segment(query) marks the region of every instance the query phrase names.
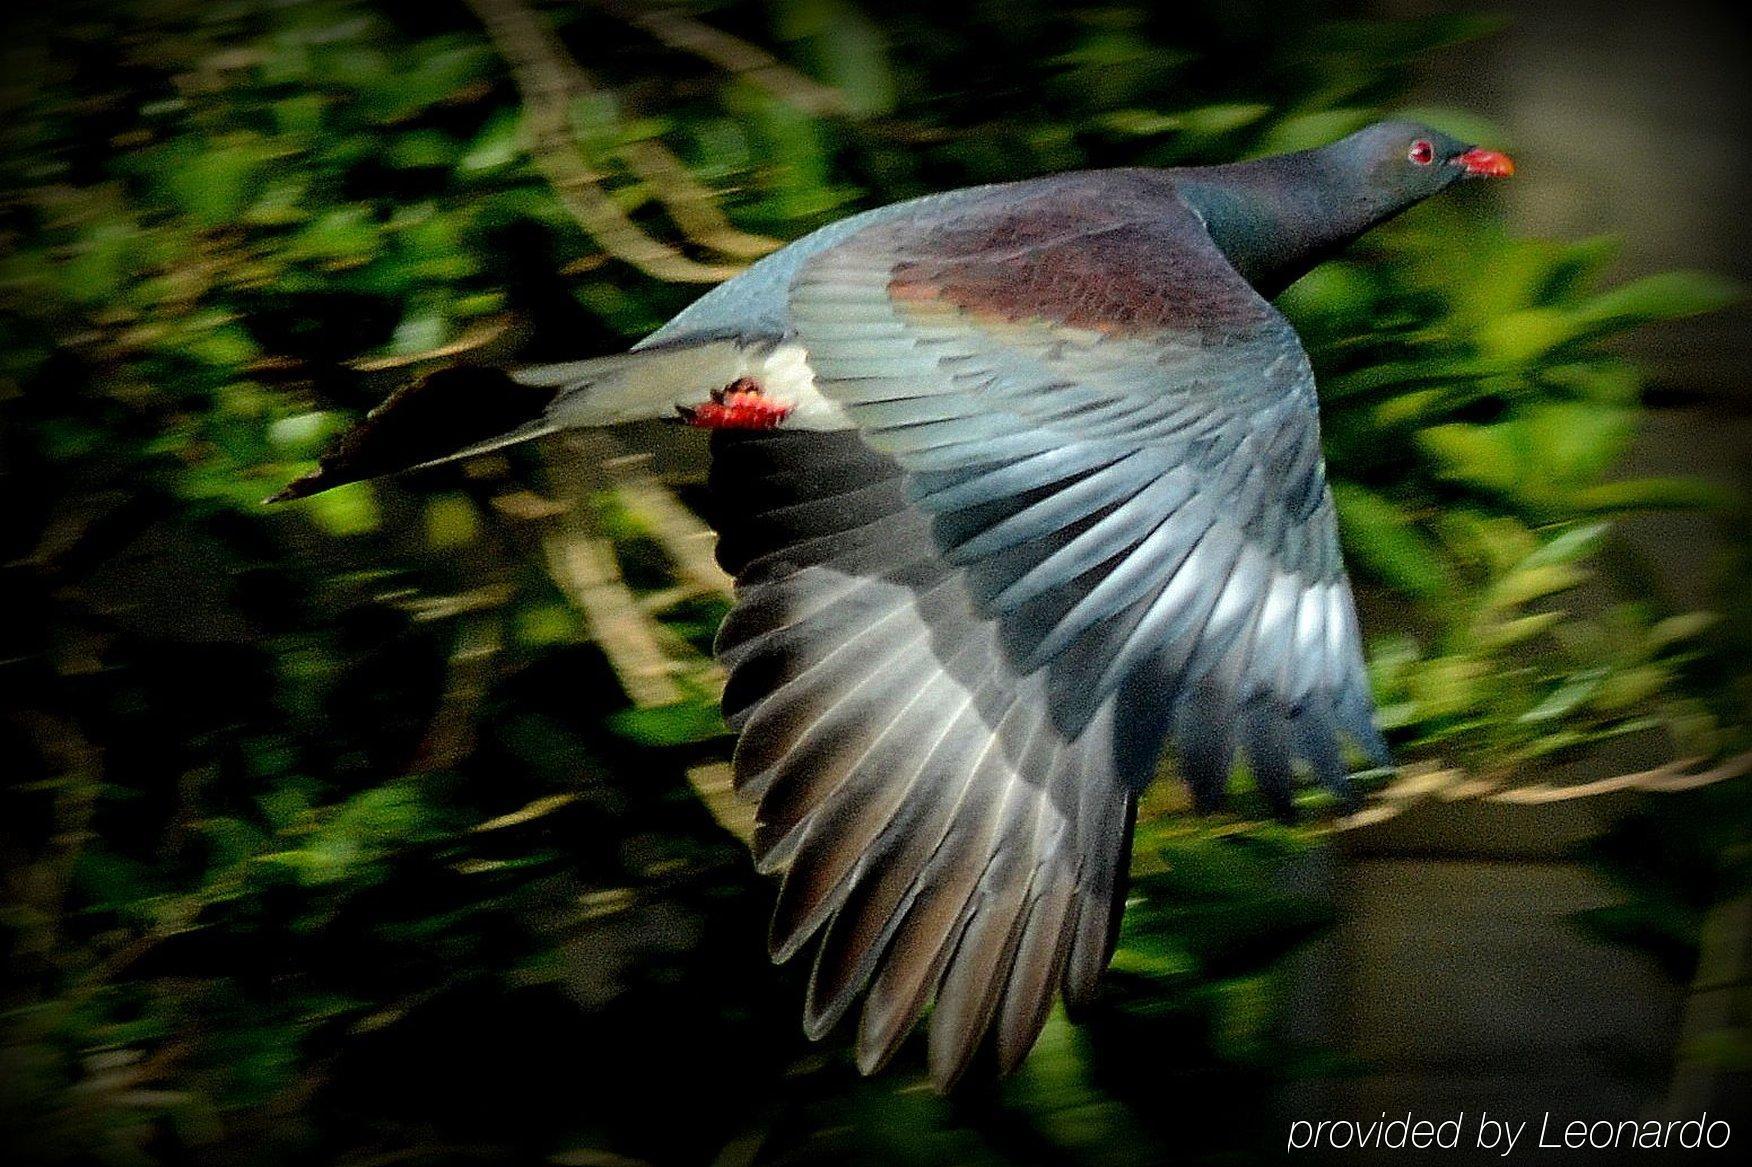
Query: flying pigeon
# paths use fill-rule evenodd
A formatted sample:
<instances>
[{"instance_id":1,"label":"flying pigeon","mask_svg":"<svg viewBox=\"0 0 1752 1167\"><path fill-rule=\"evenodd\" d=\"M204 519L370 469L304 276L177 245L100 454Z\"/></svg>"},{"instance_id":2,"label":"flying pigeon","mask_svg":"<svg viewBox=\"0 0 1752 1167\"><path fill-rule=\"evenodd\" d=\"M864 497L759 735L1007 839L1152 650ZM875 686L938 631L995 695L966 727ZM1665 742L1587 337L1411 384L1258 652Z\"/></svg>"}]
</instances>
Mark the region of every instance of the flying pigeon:
<instances>
[{"instance_id":1,"label":"flying pigeon","mask_svg":"<svg viewBox=\"0 0 1752 1167\"><path fill-rule=\"evenodd\" d=\"M1168 745L1200 808L1218 807L1239 754L1277 813L1287 816L1299 770L1348 800L1346 743L1378 766L1389 760L1377 729L1320 446L1316 392L1307 354L1270 297L1365 231L1464 177L1510 175L1510 159L1415 124L1388 121L1318 149L1221 166L1079 172L936 194L858 214L809 234L706 294L626 354L515 371L487 417L457 416L457 395L403 390L284 498L396 468L480 452L562 429L668 416L710 429L722 564L736 577L736 602L717 637L738 790L759 800L754 852L760 870L782 874L769 944L779 962L816 940L803 1023L819 1039L859 1002L855 1057L864 1073L884 1066L929 1006L929 1074L946 1090L981 1056L1005 1073L1026 1057L1057 994L1074 1007L1090 998L1115 946L1136 800Z\"/></svg>"}]
</instances>

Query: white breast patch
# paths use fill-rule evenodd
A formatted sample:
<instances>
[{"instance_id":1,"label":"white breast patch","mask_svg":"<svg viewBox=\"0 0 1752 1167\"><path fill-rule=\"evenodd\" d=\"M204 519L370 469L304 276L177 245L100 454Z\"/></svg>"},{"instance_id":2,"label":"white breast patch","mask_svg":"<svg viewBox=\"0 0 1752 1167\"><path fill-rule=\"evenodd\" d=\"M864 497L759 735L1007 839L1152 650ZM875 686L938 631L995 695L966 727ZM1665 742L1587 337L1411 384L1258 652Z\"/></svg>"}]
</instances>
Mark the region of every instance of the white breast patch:
<instances>
[{"instance_id":1,"label":"white breast patch","mask_svg":"<svg viewBox=\"0 0 1752 1167\"><path fill-rule=\"evenodd\" d=\"M748 375L757 381L766 395L793 408L781 424L781 428L825 431L849 429L854 425L841 406L820 393L804 347L794 342L785 342L763 353L756 350L746 350L751 357Z\"/></svg>"}]
</instances>

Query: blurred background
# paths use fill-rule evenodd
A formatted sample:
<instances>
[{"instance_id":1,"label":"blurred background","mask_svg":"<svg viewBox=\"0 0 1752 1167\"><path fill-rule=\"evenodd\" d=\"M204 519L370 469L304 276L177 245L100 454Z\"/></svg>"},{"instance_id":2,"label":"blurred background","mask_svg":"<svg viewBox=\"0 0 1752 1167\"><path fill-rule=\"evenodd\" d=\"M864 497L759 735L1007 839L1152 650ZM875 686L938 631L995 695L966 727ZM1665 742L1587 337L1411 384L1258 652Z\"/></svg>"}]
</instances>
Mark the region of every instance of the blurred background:
<instances>
[{"instance_id":1,"label":"blurred background","mask_svg":"<svg viewBox=\"0 0 1752 1167\"><path fill-rule=\"evenodd\" d=\"M36 6L6 15L0 257L0 1027L0 1142L14 1163L275 1164L1247 1163L1282 1154L1289 1120L1489 1111L1518 1119L1744 1115L1751 1062L1747 530L1748 24L1732 5L1512 0L1485 14L1433 1L1145 4L876 0L698 2L116 0ZM1384 723L1405 771L1371 779L1365 811L1338 824L1312 794L1308 827L1272 826L1246 796L1228 817L1195 821L1169 781L1142 812L1125 933L1102 1000L1074 1025L1058 1015L1016 1079L945 1101L925 1089L918 1050L863 1081L838 1037L811 1047L798 1026L803 969L769 967L762 942L772 890L746 859L747 810L730 799L709 639L730 598L712 559L700 435L668 425L593 435L264 508L337 434L397 387L441 369L466 409L476 367L616 351L767 250L854 210L934 190L1071 168L1223 161L1328 142L1389 111L1515 154L1516 180L1459 190L1382 229L1284 295L1320 375L1328 449Z\"/></svg>"}]
</instances>

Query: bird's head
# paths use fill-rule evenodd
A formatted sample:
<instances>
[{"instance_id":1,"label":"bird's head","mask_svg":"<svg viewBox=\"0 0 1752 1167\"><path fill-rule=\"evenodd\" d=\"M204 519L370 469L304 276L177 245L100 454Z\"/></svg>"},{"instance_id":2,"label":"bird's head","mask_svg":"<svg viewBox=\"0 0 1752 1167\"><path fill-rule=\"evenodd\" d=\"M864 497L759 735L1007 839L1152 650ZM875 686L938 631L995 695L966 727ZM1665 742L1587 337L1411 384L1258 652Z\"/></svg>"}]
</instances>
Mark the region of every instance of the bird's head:
<instances>
[{"instance_id":1,"label":"bird's head","mask_svg":"<svg viewBox=\"0 0 1752 1167\"><path fill-rule=\"evenodd\" d=\"M1335 165L1363 184L1375 197L1400 209L1426 199L1461 179L1506 177L1514 173L1514 164L1507 154L1467 144L1427 126L1407 121L1384 121L1369 126L1324 149Z\"/></svg>"},{"instance_id":2,"label":"bird's head","mask_svg":"<svg viewBox=\"0 0 1752 1167\"><path fill-rule=\"evenodd\" d=\"M1178 191L1201 215L1217 244L1238 270L1266 296L1273 296L1322 260L1334 254L1363 233L1464 178L1508 176L1515 168L1507 155L1467 144L1430 127L1408 121L1379 122L1323 147L1238 163L1175 171Z\"/></svg>"}]
</instances>

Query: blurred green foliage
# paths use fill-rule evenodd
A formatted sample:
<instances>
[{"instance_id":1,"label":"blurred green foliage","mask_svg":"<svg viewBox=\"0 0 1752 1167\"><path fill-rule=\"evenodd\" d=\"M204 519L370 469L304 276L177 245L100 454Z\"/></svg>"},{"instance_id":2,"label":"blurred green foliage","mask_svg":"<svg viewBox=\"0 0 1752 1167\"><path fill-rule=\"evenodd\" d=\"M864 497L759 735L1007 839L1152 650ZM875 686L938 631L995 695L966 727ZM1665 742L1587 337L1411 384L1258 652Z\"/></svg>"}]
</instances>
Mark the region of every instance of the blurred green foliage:
<instances>
[{"instance_id":1,"label":"blurred green foliage","mask_svg":"<svg viewBox=\"0 0 1752 1167\"><path fill-rule=\"evenodd\" d=\"M539 538L494 503L494 481L454 470L337 490L272 513L257 505L400 381L438 361L572 356L624 346L696 294L605 255L532 165L519 134L520 93L468 6L335 0L128 0L16 15L7 49L0 271L0 578L6 857L4 1114L9 1143L29 1162L748 1162L1113 1162L1234 1155L1191 1131L1247 1128L1266 1083L1331 1067L1283 1033L1284 955L1329 920L1329 905L1284 879L1315 843L1275 826L1210 833L1165 813L1140 826L1136 890L1108 999L1077 1029L1057 1017L1023 1075L986 1095L946 1104L897 1075L860 1082L835 1045L809 1050L796 1031L797 970L771 971L760 945L769 893L683 777L727 748L709 697L637 711L540 563ZM1509 239L1477 191L1380 232L1285 296L1317 362L1346 540L1368 603L1383 716L1400 750L1498 774L1581 758L1607 738L1648 737L1662 758L1742 747L1743 671L1711 649L1710 619L1598 581L1613 516L1644 507L1737 508L1696 483L1616 477L1640 411L1637 373L1607 342L1628 328L1721 305L1732 290L1693 274L1602 287L1610 244ZM1491 30L1488 20L1356 23L1295 3L1264 22L1225 4L1141 8L778 0L686 9L783 64L739 75L667 45L603 5L543 7L593 85L569 109L579 148L617 207L653 238L676 239L663 186L626 164L631 146L664 143L744 230L790 239L853 209L926 191L1074 167L1225 159L1328 141L1392 105L1418 55ZM649 601L672 583L634 518L604 511L633 590ZM722 604L683 596L660 607L676 638L703 650ZM785 92L783 69L833 88L844 110L828 114ZM1463 115L1424 110L1432 122L1484 137Z\"/></svg>"},{"instance_id":2,"label":"blurred green foliage","mask_svg":"<svg viewBox=\"0 0 1752 1167\"><path fill-rule=\"evenodd\" d=\"M1415 633L1378 639L1372 658L1384 723L1398 741L1492 773L1570 755L1607 738L1658 730L1675 755L1710 757L1736 744L1744 692L1718 691L1713 707L1686 678L1713 616L1665 611L1644 589L1598 589L1586 617L1565 610L1563 597L1593 580L1614 516L1645 509L1699 510L1734 520L1744 503L1713 485L1690 479L1624 479L1615 472L1635 434L1642 390L1636 369L1607 343L1626 329L1723 306L1737 295L1727 282L1699 273L1666 273L1602 290L1600 276L1616 249L1604 238L1569 244L1509 238L1492 218L1445 200L1427 205L1364 241L1353 257L1323 266L1283 298L1316 357L1337 499L1353 570L1410 602Z\"/></svg>"}]
</instances>

